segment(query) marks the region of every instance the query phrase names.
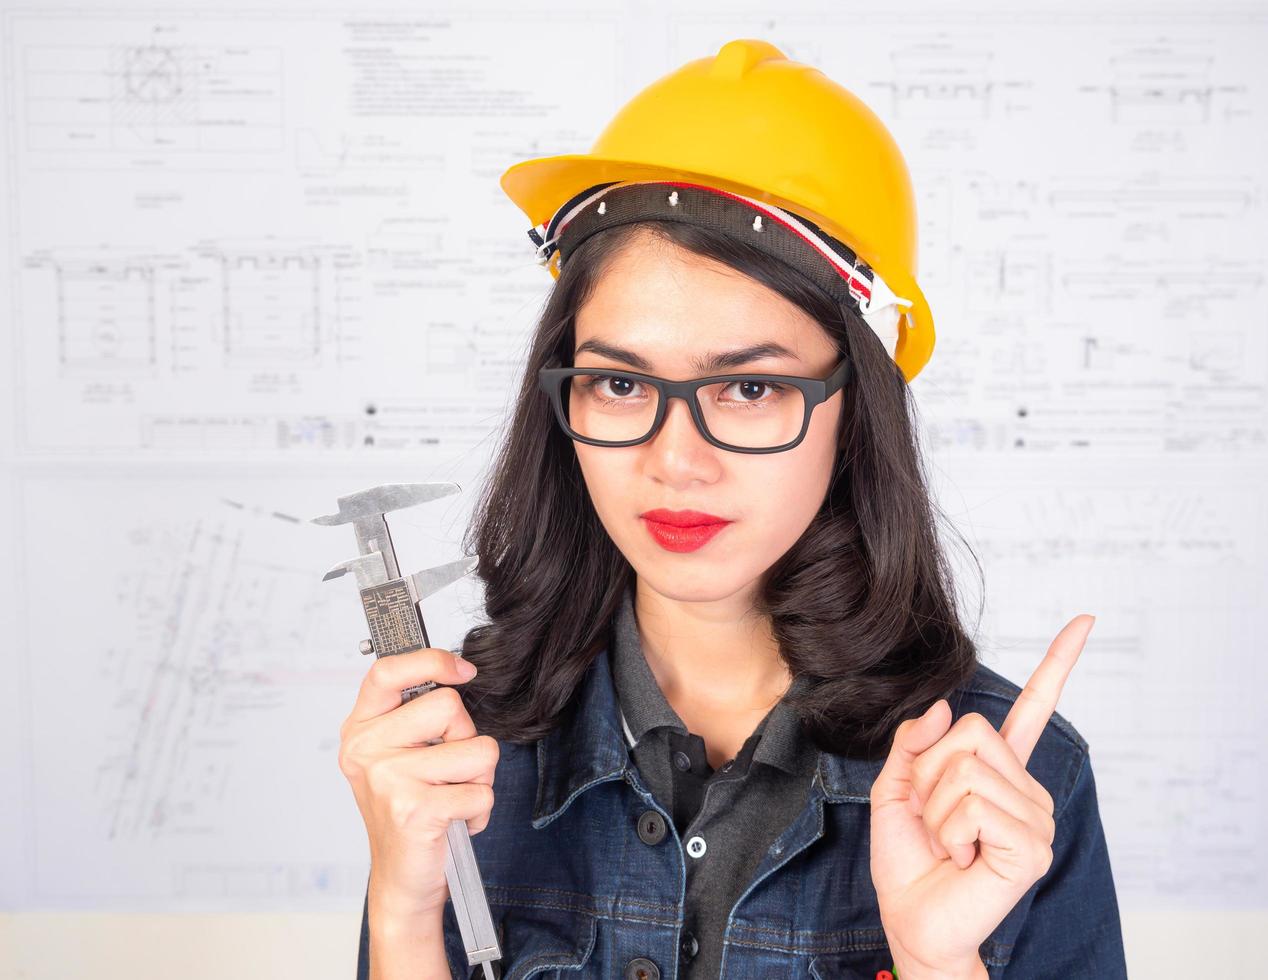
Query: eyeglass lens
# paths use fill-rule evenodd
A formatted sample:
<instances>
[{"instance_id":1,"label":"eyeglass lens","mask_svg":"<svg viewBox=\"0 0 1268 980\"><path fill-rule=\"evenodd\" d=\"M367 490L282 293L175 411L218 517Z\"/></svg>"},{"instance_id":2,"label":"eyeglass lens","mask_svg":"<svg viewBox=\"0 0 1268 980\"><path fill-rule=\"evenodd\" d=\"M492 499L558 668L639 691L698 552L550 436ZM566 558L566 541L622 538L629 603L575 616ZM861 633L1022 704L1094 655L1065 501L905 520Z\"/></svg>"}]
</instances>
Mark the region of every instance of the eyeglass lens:
<instances>
[{"instance_id":1,"label":"eyeglass lens","mask_svg":"<svg viewBox=\"0 0 1268 980\"><path fill-rule=\"evenodd\" d=\"M798 387L755 376L742 380L726 381L700 386L696 397L709 433L719 441L740 448L762 449L782 445L797 438L805 418L804 394ZM564 379L562 397L569 424L580 436L601 441L620 442L643 438L650 432L657 412L659 393L655 387L635 379L607 374L577 374Z\"/></svg>"}]
</instances>

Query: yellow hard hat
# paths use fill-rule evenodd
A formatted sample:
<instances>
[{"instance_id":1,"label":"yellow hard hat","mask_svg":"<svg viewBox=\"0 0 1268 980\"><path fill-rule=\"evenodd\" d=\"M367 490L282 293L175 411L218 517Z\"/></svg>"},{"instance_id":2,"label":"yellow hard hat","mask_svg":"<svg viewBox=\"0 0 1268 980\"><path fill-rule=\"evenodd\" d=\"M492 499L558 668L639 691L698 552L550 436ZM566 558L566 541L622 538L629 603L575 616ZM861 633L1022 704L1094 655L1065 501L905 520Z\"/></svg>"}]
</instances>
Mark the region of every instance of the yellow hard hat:
<instances>
[{"instance_id":1,"label":"yellow hard hat","mask_svg":"<svg viewBox=\"0 0 1268 980\"><path fill-rule=\"evenodd\" d=\"M646 87L620 109L586 154L567 154L522 161L509 167L499 180L503 189L535 226L546 226L564 204L586 189L605 182L687 180L767 203L804 217L849 248L879 276L905 309L899 315L893 358L909 383L931 357L935 337L931 313L916 280L917 218L911 177L897 144L880 119L860 99L813 67L789 60L773 44L757 39L735 39L723 45L716 56L693 60ZM560 266L552 259L546 266L557 279Z\"/></svg>"}]
</instances>

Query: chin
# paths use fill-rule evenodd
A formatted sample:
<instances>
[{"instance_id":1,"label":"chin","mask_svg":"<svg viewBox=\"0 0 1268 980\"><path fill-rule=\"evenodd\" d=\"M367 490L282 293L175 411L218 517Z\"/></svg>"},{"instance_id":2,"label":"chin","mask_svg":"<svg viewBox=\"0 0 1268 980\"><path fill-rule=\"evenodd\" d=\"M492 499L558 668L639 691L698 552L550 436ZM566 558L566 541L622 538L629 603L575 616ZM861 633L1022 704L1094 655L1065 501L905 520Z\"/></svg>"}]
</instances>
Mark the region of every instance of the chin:
<instances>
[{"instance_id":1,"label":"chin","mask_svg":"<svg viewBox=\"0 0 1268 980\"><path fill-rule=\"evenodd\" d=\"M709 602L727 599L746 588L761 577L762 571L740 572L732 566L726 568L725 574L719 574L719 569L711 564L702 564L696 567L667 568L672 557L667 555L665 560L648 564L633 564L638 577L646 587L667 599L680 602Z\"/></svg>"}]
</instances>

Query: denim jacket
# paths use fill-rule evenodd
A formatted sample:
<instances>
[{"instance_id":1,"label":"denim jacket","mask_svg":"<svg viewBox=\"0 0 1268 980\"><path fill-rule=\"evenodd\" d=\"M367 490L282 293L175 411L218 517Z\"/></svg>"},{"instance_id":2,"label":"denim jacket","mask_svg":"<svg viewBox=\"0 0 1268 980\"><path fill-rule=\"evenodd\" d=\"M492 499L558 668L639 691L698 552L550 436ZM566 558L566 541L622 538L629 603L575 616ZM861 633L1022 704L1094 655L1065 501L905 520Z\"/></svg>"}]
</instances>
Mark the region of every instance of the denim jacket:
<instances>
[{"instance_id":1,"label":"denim jacket","mask_svg":"<svg viewBox=\"0 0 1268 980\"><path fill-rule=\"evenodd\" d=\"M487 827L471 838L503 954L497 974L504 980L671 980L678 976L686 854L669 813L652 797L630 758L620 726L608 652L604 648L587 670L568 721L531 745L503 742L494 778L494 803ZM802 977L818 980L872 980L893 965L870 876L870 788L885 760L863 761L821 750L806 805L769 848L728 917L722 955L722 976L730 980L777 980ZM1029 759L1027 769L1053 796L1056 827L1052 864L979 948L990 978L1112 980L1126 976L1118 907L1087 743L1067 720L1054 712ZM954 718L977 711L999 729L1021 689L981 663L971 681L949 698ZM444 944L453 978L483 977L480 967L469 968L451 901L444 908ZM661 814L667 832L650 844L639 833L640 817L650 811ZM368 926L363 912L358 978L368 978Z\"/></svg>"}]
</instances>

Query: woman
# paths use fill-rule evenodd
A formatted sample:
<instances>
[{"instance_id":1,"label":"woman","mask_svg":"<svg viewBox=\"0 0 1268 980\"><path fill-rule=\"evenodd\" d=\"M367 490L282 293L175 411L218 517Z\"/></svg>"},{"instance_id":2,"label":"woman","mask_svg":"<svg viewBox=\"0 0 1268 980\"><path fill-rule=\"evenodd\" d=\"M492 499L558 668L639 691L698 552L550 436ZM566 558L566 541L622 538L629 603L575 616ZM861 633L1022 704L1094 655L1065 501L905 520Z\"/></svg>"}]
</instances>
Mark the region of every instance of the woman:
<instances>
[{"instance_id":1,"label":"woman","mask_svg":"<svg viewBox=\"0 0 1268 980\"><path fill-rule=\"evenodd\" d=\"M1053 707L1092 623L1078 616L1058 636L1019 700L1020 688L982 665L957 619L909 416L908 382L932 351L932 328L911 274L913 236L885 230L911 201L891 194L868 233L865 201L853 201L856 247L827 207L794 209L779 167L805 167L807 149L774 154L764 183L684 165L606 167L553 203L535 238L558 279L537 328L512 423L472 528L489 621L466 634L461 659L433 649L375 661L342 731L341 761L366 822L372 851L358 972L362 978L471 976L444 878L444 831L450 819L466 819L501 943L500 976L655 977L1058 977L1125 976L1117 906L1086 741ZM649 88L641 109L683 105L684 126L719 120L734 95L747 124L762 103L747 81L773 71L775 87L806 84L770 44L738 40ZM631 124L637 98L623 124L677 152L693 137L656 112L655 130ZM871 175L849 193L901 189L901 177ZM426 679L444 686L399 708L399 690ZM816 95L773 101L783 118ZM879 122L859 116L882 151ZM743 194L781 182L785 195ZM459 674L462 659L479 669L473 680ZM620 115L604 137L622 139Z\"/></svg>"}]
</instances>

